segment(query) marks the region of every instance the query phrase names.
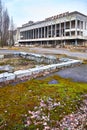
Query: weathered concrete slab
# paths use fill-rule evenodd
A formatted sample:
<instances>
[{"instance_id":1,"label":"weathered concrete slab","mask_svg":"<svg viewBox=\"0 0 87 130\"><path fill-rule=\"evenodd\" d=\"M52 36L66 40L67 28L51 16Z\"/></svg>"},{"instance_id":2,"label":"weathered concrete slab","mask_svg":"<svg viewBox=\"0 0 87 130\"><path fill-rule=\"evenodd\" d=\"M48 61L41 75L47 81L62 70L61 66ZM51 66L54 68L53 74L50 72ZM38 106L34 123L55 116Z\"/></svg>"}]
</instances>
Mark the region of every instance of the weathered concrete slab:
<instances>
[{"instance_id":1,"label":"weathered concrete slab","mask_svg":"<svg viewBox=\"0 0 87 130\"><path fill-rule=\"evenodd\" d=\"M49 56L36 54L32 53L20 52L14 52L13 55L16 56L21 56L21 57L33 60L37 60L35 61L40 62L48 63L49 65L39 67L23 70L19 70L12 73L4 73L0 74L0 82L4 82L12 80L12 81L15 80L13 81L20 79L20 80L23 79L21 80L28 78L29 76L29 79L37 77L40 75L41 77L41 75L43 76L48 74L49 73L53 72L57 69L64 67L73 66L71 65L81 64L82 62L81 60L77 60L66 58L64 58L60 59L61 63L58 63L57 58L54 56ZM5 70L9 70L9 71L13 69L14 68L10 68L12 67L8 65L6 66L2 66L1 69Z\"/></svg>"},{"instance_id":2,"label":"weathered concrete slab","mask_svg":"<svg viewBox=\"0 0 87 130\"><path fill-rule=\"evenodd\" d=\"M13 81L20 79L21 80L25 79L29 77L29 79L39 77L37 76L42 75L43 76L48 74L49 73L53 72L57 69L64 67L67 67L73 65L81 64L83 62L79 60L74 60L72 59L66 62L63 62L61 63L48 65L36 68L29 69L25 70L20 70L16 71L13 73L6 73L0 74L0 82L4 82L10 80L8 81L13 80L15 80ZM3 80L4 79L6 80Z\"/></svg>"}]
</instances>

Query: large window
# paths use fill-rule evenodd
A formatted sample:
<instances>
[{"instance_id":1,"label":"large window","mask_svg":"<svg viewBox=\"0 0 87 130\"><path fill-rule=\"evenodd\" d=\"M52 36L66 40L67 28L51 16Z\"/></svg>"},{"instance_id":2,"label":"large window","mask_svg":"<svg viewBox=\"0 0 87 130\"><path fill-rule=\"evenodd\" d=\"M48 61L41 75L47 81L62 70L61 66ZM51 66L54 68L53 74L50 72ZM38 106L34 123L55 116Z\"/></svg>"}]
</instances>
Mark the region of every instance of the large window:
<instances>
[{"instance_id":1,"label":"large window","mask_svg":"<svg viewBox=\"0 0 87 130\"><path fill-rule=\"evenodd\" d=\"M74 20L72 21L71 22L71 28L75 28L75 20Z\"/></svg>"}]
</instances>

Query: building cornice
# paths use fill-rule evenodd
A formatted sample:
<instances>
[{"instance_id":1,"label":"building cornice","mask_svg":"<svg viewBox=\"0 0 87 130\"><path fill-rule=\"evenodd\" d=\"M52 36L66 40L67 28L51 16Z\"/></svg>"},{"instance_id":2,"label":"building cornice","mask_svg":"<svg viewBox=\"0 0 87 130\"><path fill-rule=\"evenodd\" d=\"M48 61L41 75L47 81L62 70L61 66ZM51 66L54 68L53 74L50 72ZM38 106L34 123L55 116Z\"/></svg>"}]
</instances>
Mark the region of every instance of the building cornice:
<instances>
[{"instance_id":1,"label":"building cornice","mask_svg":"<svg viewBox=\"0 0 87 130\"><path fill-rule=\"evenodd\" d=\"M22 28L21 26L20 29L23 28L31 26L38 24L40 24L44 22L53 21L51 20L59 19L65 17L70 16L74 14L78 14L83 16L86 17L87 17L87 16L77 11L72 11L74 12L69 12L71 13L67 12L63 13L53 16L50 17L45 19L45 20L34 22L30 24L31 23L27 23L23 25L22 24Z\"/></svg>"}]
</instances>

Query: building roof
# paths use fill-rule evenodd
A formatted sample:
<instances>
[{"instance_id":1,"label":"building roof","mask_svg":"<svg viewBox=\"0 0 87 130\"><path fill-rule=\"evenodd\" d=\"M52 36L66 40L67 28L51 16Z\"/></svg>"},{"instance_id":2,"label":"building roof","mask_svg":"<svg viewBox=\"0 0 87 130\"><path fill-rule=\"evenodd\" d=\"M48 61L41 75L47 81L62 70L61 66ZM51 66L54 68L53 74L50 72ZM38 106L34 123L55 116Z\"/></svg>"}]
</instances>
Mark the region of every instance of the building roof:
<instances>
[{"instance_id":1,"label":"building roof","mask_svg":"<svg viewBox=\"0 0 87 130\"><path fill-rule=\"evenodd\" d=\"M31 21L33 22L28 22L28 23L21 25L23 26L19 28L23 28L37 24L39 24L43 22L49 21L60 18L68 16L75 14L77 14L81 15L85 17L87 17L87 15L85 15L77 11L75 11L71 12L70 13L68 12L62 13L54 16L48 17L50 18L45 18L45 20L35 22Z\"/></svg>"},{"instance_id":2,"label":"building roof","mask_svg":"<svg viewBox=\"0 0 87 130\"><path fill-rule=\"evenodd\" d=\"M69 15L76 14L83 15L81 16L87 17L87 15L84 14L77 11L72 11L74 12L69 13Z\"/></svg>"}]
</instances>

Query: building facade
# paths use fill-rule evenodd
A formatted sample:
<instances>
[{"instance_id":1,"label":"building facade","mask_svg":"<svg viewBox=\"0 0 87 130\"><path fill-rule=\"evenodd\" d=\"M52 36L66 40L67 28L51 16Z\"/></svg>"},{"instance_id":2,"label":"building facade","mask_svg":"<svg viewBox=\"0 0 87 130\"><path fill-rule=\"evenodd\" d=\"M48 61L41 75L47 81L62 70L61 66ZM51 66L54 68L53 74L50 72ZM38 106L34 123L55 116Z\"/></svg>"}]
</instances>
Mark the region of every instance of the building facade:
<instances>
[{"instance_id":1,"label":"building facade","mask_svg":"<svg viewBox=\"0 0 87 130\"><path fill-rule=\"evenodd\" d=\"M18 42L20 39L20 28L19 27L15 30L14 31L14 36L13 34L14 40L14 46L18 46L19 45Z\"/></svg>"},{"instance_id":2,"label":"building facade","mask_svg":"<svg viewBox=\"0 0 87 130\"><path fill-rule=\"evenodd\" d=\"M87 16L79 12L75 11L70 13L68 12L67 12L54 16L44 19L46 20L36 22L30 21L26 24L22 25L22 27L20 27L20 38L18 42L21 44L44 44L61 45L65 45L69 44L76 45L80 44L82 45L87 42Z\"/></svg>"}]
</instances>

